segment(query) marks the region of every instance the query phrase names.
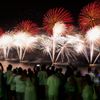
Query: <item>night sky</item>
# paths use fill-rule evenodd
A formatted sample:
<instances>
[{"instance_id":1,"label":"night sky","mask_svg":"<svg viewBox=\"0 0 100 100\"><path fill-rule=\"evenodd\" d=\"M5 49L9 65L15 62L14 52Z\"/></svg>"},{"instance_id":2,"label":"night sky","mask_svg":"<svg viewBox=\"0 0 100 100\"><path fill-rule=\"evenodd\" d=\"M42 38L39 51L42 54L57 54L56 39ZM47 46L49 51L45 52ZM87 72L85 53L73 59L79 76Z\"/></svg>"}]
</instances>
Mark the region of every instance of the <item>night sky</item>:
<instances>
[{"instance_id":1,"label":"night sky","mask_svg":"<svg viewBox=\"0 0 100 100\"><path fill-rule=\"evenodd\" d=\"M21 21L27 19L29 19L35 22L41 27L42 25L43 16L49 9L59 7L63 7L71 12L72 15L75 20L76 24L77 22L77 21L79 13L82 8L82 7L95 0L18 0L20 1L16 0L13 0L13 2L9 0L3 0L3 2L0 2L0 26L6 28L4 29L9 29L13 27Z\"/></svg>"}]
</instances>

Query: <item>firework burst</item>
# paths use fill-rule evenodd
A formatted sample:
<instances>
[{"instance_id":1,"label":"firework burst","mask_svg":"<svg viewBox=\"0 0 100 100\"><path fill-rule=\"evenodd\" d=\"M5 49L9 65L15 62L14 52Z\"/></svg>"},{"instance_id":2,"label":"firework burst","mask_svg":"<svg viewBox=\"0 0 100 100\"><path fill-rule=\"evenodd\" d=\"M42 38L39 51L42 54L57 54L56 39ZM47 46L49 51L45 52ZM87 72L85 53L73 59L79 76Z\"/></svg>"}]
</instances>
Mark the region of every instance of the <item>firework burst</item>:
<instances>
[{"instance_id":1,"label":"firework burst","mask_svg":"<svg viewBox=\"0 0 100 100\"><path fill-rule=\"evenodd\" d=\"M43 54L46 54L50 56L51 62L53 58L52 57L52 51L51 53L52 47L52 41L51 37L44 35L39 35L41 36L37 36L37 49L42 50Z\"/></svg>"},{"instance_id":2,"label":"firework burst","mask_svg":"<svg viewBox=\"0 0 100 100\"><path fill-rule=\"evenodd\" d=\"M12 45L13 41L12 32L4 32L6 33L1 36L3 37L0 37L0 48L3 49L4 55L5 60L7 57L8 59L9 50L13 47L13 43Z\"/></svg>"},{"instance_id":3,"label":"firework burst","mask_svg":"<svg viewBox=\"0 0 100 100\"><path fill-rule=\"evenodd\" d=\"M65 34L67 29L66 25L62 22L57 22L54 24L53 31L53 36L56 37L62 35L64 35Z\"/></svg>"},{"instance_id":4,"label":"firework burst","mask_svg":"<svg viewBox=\"0 0 100 100\"><path fill-rule=\"evenodd\" d=\"M26 21L23 21L20 23L15 27L15 31L21 31L28 32L33 35L38 33L39 29L38 31L38 27L37 24L32 22L33 21L28 20L24 20Z\"/></svg>"},{"instance_id":5,"label":"firework burst","mask_svg":"<svg viewBox=\"0 0 100 100\"><path fill-rule=\"evenodd\" d=\"M23 52L25 49L28 42L29 41L27 41L30 37L29 33L21 31L17 31L19 32L15 32L17 33L13 35L13 40L14 38L13 45L17 50L18 56L21 61L23 57Z\"/></svg>"},{"instance_id":6,"label":"firework burst","mask_svg":"<svg viewBox=\"0 0 100 100\"><path fill-rule=\"evenodd\" d=\"M35 43L37 42L37 38L35 37L29 36L26 40L25 47L24 48L22 60L24 59L26 52L30 52L30 53L35 50L33 49L36 49L36 44Z\"/></svg>"},{"instance_id":7,"label":"firework burst","mask_svg":"<svg viewBox=\"0 0 100 100\"><path fill-rule=\"evenodd\" d=\"M76 54L74 50L73 49L73 45L72 44L68 42L68 37L60 37L56 39L56 43L57 51L58 52L56 58L55 62L56 61L60 58L58 57L61 57L61 61L63 62L65 57L67 58L67 63L70 63L70 59L72 59L72 61L76 60L76 58L75 54Z\"/></svg>"},{"instance_id":8,"label":"firework burst","mask_svg":"<svg viewBox=\"0 0 100 100\"><path fill-rule=\"evenodd\" d=\"M53 8L55 9L50 9L44 16L43 23L44 27L49 34L52 34L52 28L53 28L55 23L59 21L65 23L67 27L68 26L71 25L73 21L70 13L66 10L62 8Z\"/></svg>"},{"instance_id":9,"label":"firework burst","mask_svg":"<svg viewBox=\"0 0 100 100\"><path fill-rule=\"evenodd\" d=\"M88 45L89 43L90 49L90 63L92 63L94 51L96 47L99 47L100 43L99 39L100 41L100 26L96 26L87 31L86 38Z\"/></svg>"},{"instance_id":10,"label":"firework burst","mask_svg":"<svg viewBox=\"0 0 100 100\"><path fill-rule=\"evenodd\" d=\"M79 18L80 28L84 31L88 30L90 28L96 26L94 25L99 25L100 23L100 3L98 2L93 2L95 3L91 3L84 7L81 11Z\"/></svg>"}]
</instances>

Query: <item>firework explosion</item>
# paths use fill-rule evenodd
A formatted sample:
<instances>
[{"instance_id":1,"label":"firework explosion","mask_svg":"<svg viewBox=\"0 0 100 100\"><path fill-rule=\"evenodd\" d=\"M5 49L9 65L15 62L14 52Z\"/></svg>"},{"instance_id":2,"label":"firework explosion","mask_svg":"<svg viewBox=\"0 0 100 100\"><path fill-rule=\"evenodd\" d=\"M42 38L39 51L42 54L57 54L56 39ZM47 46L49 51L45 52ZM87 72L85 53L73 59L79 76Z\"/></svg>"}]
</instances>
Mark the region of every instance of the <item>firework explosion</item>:
<instances>
[{"instance_id":1,"label":"firework explosion","mask_svg":"<svg viewBox=\"0 0 100 100\"><path fill-rule=\"evenodd\" d=\"M2 49L4 53L4 57L5 59L8 58L9 51L11 48L15 48L17 51L19 60L23 60L25 56L26 52L33 52L34 49L38 49L42 51L45 56L45 54L49 55L50 59L51 59L52 63L53 64L60 61L60 62L64 62L66 57L66 60L69 64L71 60L72 61L76 61L77 60L77 56L81 54L85 54L84 55L89 63L92 63L93 59L94 50L98 50L100 45L100 41L99 43L100 37L100 26L95 26L95 27L89 30L86 35L84 39L83 36L82 36L78 34L72 35L64 35L58 34L53 36L41 35L31 36L30 33L21 31L15 32L7 32L0 37L0 49ZM88 57L87 51L87 47L90 48L90 60ZM100 55L100 52L95 59L94 62L96 62L96 61ZM57 31L59 34L59 32L63 33L61 31ZM64 26L63 28L65 28ZM61 30L63 30L62 28ZM58 25L57 26L58 28Z\"/></svg>"},{"instance_id":2,"label":"firework explosion","mask_svg":"<svg viewBox=\"0 0 100 100\"><path fill-rule=\"evenodd\" d=\"M10 49L14 48L14 50L16 50L20 61L24 59L25 55L27 52L31 54L35 49L41 51L44 55L48 55L49 56L52 63L53 64L55 63L67 61L67 63L76 62L74 61L78 60L78 56L82 55L83 56L84 55L89 64L90 63L95 63L99 57L100 55L100 41L99 43L100 37L100 25L99 27L100 21L100 4L96 2L95 2L86 6L82 9L79 18L80 29L82 30L78 31L79 29L72 25L73 21L70 13L66 10L62 8L58 8L50 9L44 16L43 22L43 26L41 29L44 31L39 31L39 29L36 23L31 22L33 21L27 20L23 21L17 25L13 31L9 32L4 32L2 28L0 28L0 51L2 48L5 60L7 58L10 52ZM46 34L38 34L36 33L41 33L43 32L45 31L48 33ZM83 37L83 34L78 34L82 32L86 33ZM96 57L94 60L94 54Z\"/></svg>"},{"instance_id":3,"label":"firework explosion","mask_svg":"<svg viewBox=\"0 0 100 100\"><path fill-rule=\"evenodd\" d=\"M51 50L52 52L52 41L51 37L44 35L39 35L41 36L37 36L37 47L36 48L40 50L42 50L43 54L49 55L51 60L52 61L53 61L52 54Z\"/></svg>"},{"instance_id":4,"label":"firework explosion","mask_svg":"<svg viewBox=\"0 0 100 100\"><path fill-rule=\"evenodd\" d=\"M29 43L28 40L30 38L30 34L22 31L18 31L20 32L15 32L17 33L13 35L13 40L14 38L13 44L14 46L17 50L18 56L21 61L23 57L23 51L26 50L26 49L28 45L27 44Z\"/></svg>"},{"instance_id":5,"label":"firework explosion","mask_svg":"<svg viewBox=\"0 0 100 100\"><path fill-rule=\"evenodd\" d=\"M80 28L84 31L85 31L95 26L95 25L99 25L100 23L100 3L98 2L93 2L95 3L91 3L84 7L81 11L79 18Z\"/></svg>"},{"instance_id":6,"label":"firework explosion","mask_svg":"<svg viewBox=\"0 0 100 100\"><path fill-rule=\"evenodd\" d=\"M72 59L73 62L76 58L75 55L76 55L74 49L73 51L73 47L71 43L68 43L68 37L59 37L56 39L57 47L57 56L55 61L57 61L61 56L61 60L63 63L65 56L67 58L67 62L70 63L70 59Z\"/></svg>"},{"instance_id":7,"label":"firework explosion","mask_svg":"<svg viewBox=\"0 0 100 100\"><path fill-rule=\"evenodd\" d=\"M92 63L94 51L95 48L99 47L100 43L99 39L100 41L100 26L96 26L91 29L87 31L86 38L88 45L89 43L90 49L90 63Z\"/></svg>"},{"instance_id":8,"label":"firework explosion","mask_svg":"<svg viewBox=\"0 0 100 100\"><path fill-rule=\"evenodd\" d=\"M53 28L55 23L59 21L65 23L67 27L68 26L71 25L73 21L70 13L66 10L62 8L53 8L55 9L50 9L45 15L44 14L43 25L49 35L53 34L52 33L52 28Z\"/></svg>"},{"instance_id":9,"label":"firework explosion","mask_svg":"<svg viewBox=\"0 0 100 100\"><path fill-rule=\"evenodd\" d=\"M56 22L54 25L53 30L52 28L53 32L52 39L53 42L52 47L53 48L52 51L53 49L52 54L53 57L52 58L54 59L52 60L54 64L55 63L55 59L56 49L56 37L57 39L60 35L60 37L64 34L66 33L66 25L62 22Z\"/></svg>"},{"instance_id":10,"label":"firework explosion","mask_svg":"<svg viewBox=\"0 0 100 100\"><path fill-rule=\"evenodd\" d=\"M3 37L0 37L0 48L3 49L4 57L5 59L8 58L9 50L12 48L13 44L12 46L13 40L11 32L6 32L6 33L1 36Z\"/></svg>"},{"instance_id":11,"label":"firework explosion","mask_svg":"<svg viewBox=\"0 0 100 100\"><path fill-rule=\"evenodd\" d=\"M37 34L39 30L38 31L38 26L35 22L34 24L33 22L29 20L24 20L26 21L23 21L20 23L15 27L15 31L21 31L28 32L32 35L33 35Z\"/></svg>"},{"instance_id":12,"label":"firework explosion","mask_svg":"<svg viewBox=\"0 0 100 100\"><path fill-rule=\"evenodd\" d=\"M67 29L66 25L62 22L57 22L54 24L53 31L53 36L55 37L60 36L65 34Z\"/></svg>"}]
</instances>

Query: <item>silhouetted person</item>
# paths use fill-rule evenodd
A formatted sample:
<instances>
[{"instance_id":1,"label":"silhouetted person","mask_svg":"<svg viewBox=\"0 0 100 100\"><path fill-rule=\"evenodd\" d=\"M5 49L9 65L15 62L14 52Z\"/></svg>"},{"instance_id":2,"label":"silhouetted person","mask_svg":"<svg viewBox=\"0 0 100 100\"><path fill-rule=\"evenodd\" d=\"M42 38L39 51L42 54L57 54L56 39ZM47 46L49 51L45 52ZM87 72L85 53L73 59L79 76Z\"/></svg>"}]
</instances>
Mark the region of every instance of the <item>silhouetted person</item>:
<instances>
[{"instance_id":1,"label":"silhouetted person","mask_svg":"<svg viewBox=\"0 0 100 100\"><path fill-rule=\"evenodd\" d=\"M50 76L51 75L55 73L55 67L53 66L51 66L50 72Z\"/></svg>"},{"instance_id":2,"label":"silhouetted person","mask_svg":"<svg viewBox=\"0 0 100 100\"><path fill-rule=\"evenodd\" d=\"M48 77L47 73L45 69L46 66L44 65L41 66L41 71L39 71L37 76L39 81L39 92L41 100L45 100L45 93L46 87L47 77Z\"/></svg>"},{"instance_id":3,"label":"silhouetted person","mask_svg":"<svg viewBox=\"0 0 100 100\"><path fill-rule=\"evenodd\" d=\"M25 91L26 83L26 73L23 73L25 72L21 69L23 68L19 68L18 70L18 74L15 78L16 88L16 100L24 100Z\"/></svg>"},{"instance_id":4,"label":"silhouetted person","mask_svg":"<svg viewBox=\"0 0 100 100\"><path fill-rule=\"evenodd\" d=\"M66 82L65 85L66 99L67 100L78 100L76 98L77 94L76 96L77 92L77 84L74 76L69 76L71 77L68 77Z\"/></svg>"},{"instance_id":5,"label":"silhouetted person","mask_svg":"<svg viewBox=\"0 0 100 100\"><path fill-rule=\"evenodd\" d=\"M88 67L88 74L91 78L92 82L93 81L95 76L93 72L92 71L91 67Z\"/></svg>"},{"instance_id":6,"label":"silhouetted person","mask_svg":"<svg viewBox=\"0 0 100 100\"><path fill-rule=\"evenodd\" d=\"M4 94L4 88L5 90L4 86L4 82L3 71L3 66L0 62L0 100L3 100Z\"/></svg>"},{"instance_id":7,"label":"silhouetted person","mask_svg":"<svg viewBox=\"0 0 100 100\"><path fill-rule=\"evenodd\" d=\"M10 77L9 81L10 87L11 95L10 99L12 100L16 100L16 89L15 78L17 74L17 70L15 69L13 69L12 74Z\"/></svg>"},{"instance_id":8,"label":"silhouetted person","mask_svg":"<svg viewBox=\"0 0 100 100\"><path fill-rule=\"evenodd\" d=\"M85 76L83 81L84 83L84 88L83 86L82 96L83 100L93 100L93 88L91 78L88 74L86 75Z\"/></svg>"},{"instance_id":9,"label":"silhouetted person","mask_svg":"<svg viewBox=\"0 0 100 100\"><path fill-rule=\"evenodd\" d=\"M96 88L94 88L98 98L97 100L99 100L100 96L100 79L99 72L97 68L95 68L94 73L95 74L94 81L94 87Z\"/></svg>"},{"instance_id":10,"label":"silhouetted person","mask_svg":"<svg viewBox=\"0 0 100 100\"><path fill-rule=\"evenodd\" d=\"M5 74L6 81L7 87L7 96L8 100L10 100L11 95L10 86L9 80L12 75L12 65L10 63L7 68L7 72Z\"/></svg>"},{"instance_id":11,"label":"silhouetted person","mask_svg":"<svg viewBox=\"0 0 100 100\"><path fill-rule=\"evenodd\" d=\"M52 74L52 75L48 77L47 82L47 94L48 100L58 100L59 90L60 83L60 79L57 77L55 73Z\"/></svg>"},{"instance_id":12,"label":"silhouetted person","mask_svg":"<svg viewBox=\"0 0 100 100\"><path fill-rule=\"evenodd\" d=\"M62 100L62 96L64 99L64 75L62 73L62 68L56 68L56 74L57 76L60 80L59 93L59 100Z\"/></svg>"},{"instance_id":13,"label":"silhouetted person","mask_svg":"<svg viewBox=\"0 0 100 100\"><path fill-rule=\"evenodd\" d=\"M67 78L71 76L72 74L73 76L73 69L69 66L66 67L67 69L65 73L65 80L67 80Z\"/></svg>"},{"instance_id":14,"label":"silhouetted person","mask_svg":"<svg viewBox=\"0 0 100 100\"><path fill-rule=\"evenodd\" d=\"M35 79L33 76L33 72L30 70L28 70L28 74L26 80L25 94L25 99L23 100L37 100L36 93Z\"/></svg>"}]
</instances>

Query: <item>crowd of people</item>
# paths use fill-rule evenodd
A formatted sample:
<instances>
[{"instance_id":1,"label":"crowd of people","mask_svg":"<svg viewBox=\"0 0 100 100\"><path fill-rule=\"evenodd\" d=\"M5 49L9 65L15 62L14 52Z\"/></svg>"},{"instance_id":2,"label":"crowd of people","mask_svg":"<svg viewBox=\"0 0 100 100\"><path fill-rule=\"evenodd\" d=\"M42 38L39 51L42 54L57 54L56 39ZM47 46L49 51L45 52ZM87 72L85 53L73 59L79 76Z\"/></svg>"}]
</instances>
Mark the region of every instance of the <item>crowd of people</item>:
<instances>
[{"instance_id":1,"label":"crowd of people","mask_svg":"<svg viewBox=\"0 0 100 100\"><path fill-rule=\"evenodd\" d=\"M9 64L7 68L6 72L4 72L2 63L0 63L0 100L100 100L100 74L96 68L94 69L96 70L92 70L91 67L88 67L88 72L87 74L83 76L81 72L78 68L79 67L71 66L66 66L66 69L65 73L62 73L62 69L61 67L57 68L54 66L43 64L40 65L42 66L36 66L32 68L28 68L27 70L20 67L16 68L13 68L13 65Z\"/></svg>"}]
</instances>

